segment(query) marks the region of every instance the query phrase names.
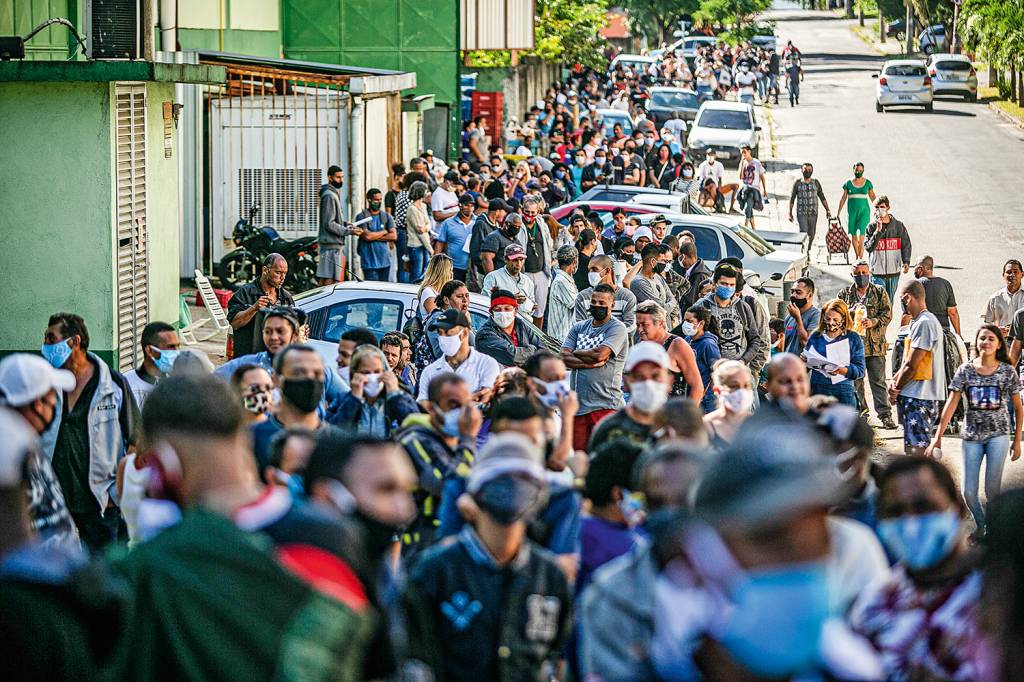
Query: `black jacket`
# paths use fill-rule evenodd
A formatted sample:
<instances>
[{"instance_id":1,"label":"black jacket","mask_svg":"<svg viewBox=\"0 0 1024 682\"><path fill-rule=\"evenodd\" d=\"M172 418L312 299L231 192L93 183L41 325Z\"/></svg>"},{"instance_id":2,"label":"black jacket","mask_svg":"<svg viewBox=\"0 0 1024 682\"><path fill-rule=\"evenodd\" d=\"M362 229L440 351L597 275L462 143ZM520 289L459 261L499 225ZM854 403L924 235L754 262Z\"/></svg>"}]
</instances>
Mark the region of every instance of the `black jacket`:
<instances>
[{"instance_id":1,"label":"black jacket","mask_svg":"<svg viewBox=\"0 0 1024 682\"><path fill-rule=\"evenodd\" d=\"M532 331L522 320L517 317L514 325L514 329L517 339L517 344L513 345L511 337L495 325L492 319L488 319L481 327L476 335L475 344L476 350L492 357L500 364L504 366L522 366L531 355L544 346Z\"/></svg>"},{"instance_id":2,"label":"black jacket","mask_svg":"<svg viewBox=\"0 0 1024 682\"><path fill-rule=\"evenodd\" d=\"M503 567L496 564L473 530L467 525L454 543L426 550L413 566L400 601L408 642L410 662L428 667L436 680L478 682L518 682L550 679L550 668L561 654L571 623L571 596L566 578L549 553L527 540L512 563Z\"/></svg>"},{"instance_id":3,"label":"black jacket","mask_svg":"<svg viewBox=\"0 0 1024 682\"><path fill-rule=\"evenodd\" d=\"M701 290L707 281L711 279L712 273L703 260L698 258L689 275L686 275L686 269L676 261L673 266L676 271L683 275L690 285L686 293L680 300L680 308L684 312L702 297Z\"/></svg>"}]
</instances>

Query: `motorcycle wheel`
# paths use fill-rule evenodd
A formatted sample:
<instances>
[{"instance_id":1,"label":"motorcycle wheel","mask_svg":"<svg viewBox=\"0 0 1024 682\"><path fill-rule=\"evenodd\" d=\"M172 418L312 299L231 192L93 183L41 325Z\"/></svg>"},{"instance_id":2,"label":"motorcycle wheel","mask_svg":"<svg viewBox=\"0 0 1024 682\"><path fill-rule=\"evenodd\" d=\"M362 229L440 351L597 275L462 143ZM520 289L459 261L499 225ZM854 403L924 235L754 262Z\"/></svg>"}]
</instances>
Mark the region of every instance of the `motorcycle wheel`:
<instances>
[{"instance_id":1,"label":"motorcycle wheel","mask_svg":"<svg viewBox=\"0 0 1024 682\"><path fill-rule=\"evenodd\" d=\"M289 263L289 270L287 278L289 290L294 294L300 293L318 286L316 274L317 266L316 261L311 258L305 257L295 262Z\"/></svg>"},{"instance_id":2,"label":"motorcycle wheel","mask_svg":"<svg viewBox=\"0 0 1024 682\"><path fill-rule=\"evenodd\" d=\"M254 280L259 269L259 262L249 251L237 251L225 255L217 265L215 271L220 281L221 286L231 291L235 291L241 286Z\"/></svg>"}]
</instances>

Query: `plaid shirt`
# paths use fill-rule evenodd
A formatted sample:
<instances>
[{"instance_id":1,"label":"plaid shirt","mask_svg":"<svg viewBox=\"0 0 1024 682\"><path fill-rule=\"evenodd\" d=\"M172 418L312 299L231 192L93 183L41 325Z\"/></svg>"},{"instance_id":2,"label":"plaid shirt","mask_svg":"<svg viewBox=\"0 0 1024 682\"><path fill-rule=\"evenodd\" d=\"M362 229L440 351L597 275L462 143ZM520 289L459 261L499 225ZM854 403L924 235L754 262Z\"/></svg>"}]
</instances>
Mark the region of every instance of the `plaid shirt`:
<instances>
[{"instance_id":1,"label":"plaid shirt","mask_svg":"<svg viewBox=\"0 0 1024 682\"><path fill-rule=\"evenodd\" d=\"M892 318L892 307L886 290L881 286L869 283L867 291L863 299L857 294L856 285L851 285L840 292L838 298L847 303L851 310L851 318L854 314L853 307L858 304L864 305L867 311L866 318L873 320L874 324L863 334L864 342L865 357L882 357L886 355L887 345L885 334L886 329Z\"/></svg>"}]
</instances>

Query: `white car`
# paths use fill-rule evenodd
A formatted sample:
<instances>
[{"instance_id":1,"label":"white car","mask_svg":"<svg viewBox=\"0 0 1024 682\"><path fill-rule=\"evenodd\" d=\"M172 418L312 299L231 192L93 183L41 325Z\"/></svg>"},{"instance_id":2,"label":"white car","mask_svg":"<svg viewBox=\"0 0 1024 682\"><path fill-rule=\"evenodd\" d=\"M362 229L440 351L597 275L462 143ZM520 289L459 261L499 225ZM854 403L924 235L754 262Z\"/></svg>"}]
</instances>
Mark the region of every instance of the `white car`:
<instances>
[{"instance_id":1,"label":"white car","mask_svg":"<svg viewBox=\"0 0 1024 682\"><path fill-rule=\"evenodd\" d=\"M932 80L928 73L925 63L920 60L903 59L885 61L880 74L873 74L872 77L877 79L876 94L876 112L882 112L886 107L897 106L922 106L926 112L931 112L933 108Z\"/></svg>"},{"instance_id":2,"label":"white car","mask_svg":"<svg viewBox=\"0 0 1024 682\"><path fill-rule=\"evenodd\" d=\"M703 158L710 147L717 152L717 158L724 163L734 162L738 167L740 156L740 147L749 146L755 158L759 158L759 147L761 126L757 124L752 104L729 101L705 101L698 111L687 137L688 158Z\"/></svg>"},{"instance_id":3,"label":"white car","mask_svg":"<svg viewBox=\"0 0 1024 682\"><path fill-rule=\"evenodd\" d=\"M622 66L631 69L635 75L649 75L649 70L652 64L658 61L655 57L646 55L625 54L621 54L612 59L608 69L609 73L615 70L616 66Z\"/></svg>"},{"instance_id":4,"label":"white car","mask_svg":"<svg viewBox=\"0 0 1024 682\"><path fill-rule=\"evenodd\" d=\"M977 74L970 59L965 55L954 55L943 53L932 53L926 61L928 73L932 80L932 89L933 95L962 95L967 101L976 102L977 98L978 81Z\"/></svg>"},{"instance_id":5,"label":"white car","mask_svg":"<svg viewBox=\"0 0 1024 682\"><path fill-rule=\"evenodd\" d=\"M343 333L350 329L360 327L369 329L379 338L390 331L401 331L414 314L419 285L392 283L350 281L309 290L295 297L296 306L308 314L309 337L308 343L315 348L328 366L335 366L338 341ZM478 330L489 317L489 297L481 294L470 293L469 316L474 330ZM538 330L527 316L518 315L548 347L556 352L561 350L558 343Z\"/></svg>"},{"instance_id":6,"label":"white car","mask_svg":"<svg viewBox=\"0 0 1024 682\"><path fill-rule=\"evenodd\" d=\"M713 36L698 35L684 38L682 44L683 57L692 65L697 53L698 49L705 46L715 47L719 39Z\"/></svg>"}]
</instances>

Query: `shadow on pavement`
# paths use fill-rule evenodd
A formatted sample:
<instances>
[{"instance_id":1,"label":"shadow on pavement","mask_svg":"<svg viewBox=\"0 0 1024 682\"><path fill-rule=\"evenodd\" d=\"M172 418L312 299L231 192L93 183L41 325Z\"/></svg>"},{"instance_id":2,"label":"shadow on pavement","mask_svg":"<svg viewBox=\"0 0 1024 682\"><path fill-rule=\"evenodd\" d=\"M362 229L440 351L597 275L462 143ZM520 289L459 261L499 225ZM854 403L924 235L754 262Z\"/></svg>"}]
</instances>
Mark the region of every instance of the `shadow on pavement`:
<instances>
[{"instance_id":1,"label":"shadow on pavement","mask_svg":"<svg viewBox=\"0 0 1024 682\"><path fill-rule=\"evenodd\" d=\"M869 66L835 66L822 68L818 68L811 66L804 70L807 75L814 75L832 73L862 72L869 73L879 72L881 64L881 59L875 65Z\"/></svg>"},{"instance_id":2,"label":"shadow on pavement","mask_svg":"<svg viewBox=\"0 0 1024 682\"><path fill-rule=\"evenodd\" d=\"M956 110L935 109L928 115L938 115L960 117L977 117L975 113ZM915 110L910 108L896 109L891 109L887 108L885 113L890 114L908 114L912 113L923 114L929 113L919 109Z\"/></svg>"}]
</instances>

